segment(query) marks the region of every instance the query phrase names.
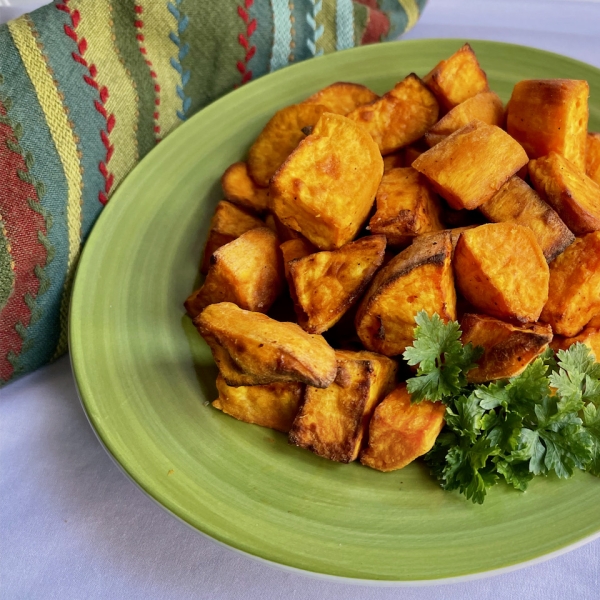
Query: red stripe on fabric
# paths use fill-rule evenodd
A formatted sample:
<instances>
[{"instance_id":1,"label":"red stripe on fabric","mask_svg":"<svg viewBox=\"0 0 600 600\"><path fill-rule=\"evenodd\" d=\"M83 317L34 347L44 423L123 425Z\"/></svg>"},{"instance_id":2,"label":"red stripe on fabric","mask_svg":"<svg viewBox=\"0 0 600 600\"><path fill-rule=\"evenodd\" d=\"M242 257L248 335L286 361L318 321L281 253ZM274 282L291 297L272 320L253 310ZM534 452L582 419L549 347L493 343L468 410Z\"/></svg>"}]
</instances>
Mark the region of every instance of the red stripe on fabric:
<instances>
[{"instance_id":1,"label":"red stripe on fabric","mask_svg":"<svg viewBox=\"0 0 600 600\"><path fill-rule=\"evenodd\" d=\"M379 8L377 0L355 0L355 1L368 7L375 10L378 10Z\"/></svg>"},{"instance_id":2,"label":"red stripe on fabric","mask_svg":"<svg viewBox=\"0 0 600 600\"><path fill-rule=\"evenodd\" d=\"M364 44L376 43L381 41L382 36L387 36L390 28L389 18L382 11L375 10L368 8L368 19L366 27L362 37L361 43Z\"/></svg>"},{"instance_id":3,"label":"red stripe on fabric","mask_svg":"<svg viewBox=\"0 0 600 600\"><path fill-rule=\"evenodd\" d=\"M29 207L27 200L39 201L35 187L19 178L18 171L27 172L27 167L23 158L19 153L11 151L6 142L18 143L10 126L0 123L0 198L0 212L4 221L7 239L11 246L11 255L15 263L14 268L15 279L13 291L0 314L0 338L2 342L2 353L0 357L0 378L6 381L12 376L14 368L8 360L8 353L11 352L18 356L22 349L23 341L14 327L19 323L27 328L31 318L31 312L24 299L27 293L36 298L40 283L34 270L37 265L45 266L47 256L46 248L39 242L38 232L47 233L43 217ZM6 116L5 106L0 102L0 115Z\"/></svg>"},{"instance_id":4,"label":"red stripe on fabric","mask_svg":"<svg viewBox=\"0 0 600 600\"><path fill-rule=\"evenodd\" d=\"M242 20L245 25L244 31L238 34L238 44L244 49L244 58L236 63L236 67L242 76L241 83L242 85L251 80L253 75L251 70L248 69L248 64L251 59L256 53L256 46L251 44L250 39L256 30L257 26L256 18L251 21L248 11L254 4L254 0L244 0L244 5L238 5L237 10L238 15ZM236 88L239 86L236 84Z\"/></svg>"}]
</instances>

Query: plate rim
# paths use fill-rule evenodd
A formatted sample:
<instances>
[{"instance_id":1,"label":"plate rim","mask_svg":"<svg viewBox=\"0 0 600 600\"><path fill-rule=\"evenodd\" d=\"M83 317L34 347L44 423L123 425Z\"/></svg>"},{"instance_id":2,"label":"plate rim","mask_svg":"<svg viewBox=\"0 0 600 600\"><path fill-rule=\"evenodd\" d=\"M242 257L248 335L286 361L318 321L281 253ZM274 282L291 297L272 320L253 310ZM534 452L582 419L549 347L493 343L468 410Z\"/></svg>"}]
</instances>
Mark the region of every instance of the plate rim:
<instances>
[{"instance_id":1,"label":"plate rim","mask_svg":"<svg viewBox=\"0 0 600 600\"><path fill-rule=\"evenodd\" d=\"M122 203L120 191L124 182L143 167L157 153L157 144L134 167L123 180L100 215L91 231L80 255L74 276L71 296L69 304L68 329L69 360L78 397L87 420L100 444L120 471L148 497L169 514L192 529L222 546L269 565L291 572L329 581L359 585L382 587L423 587L456 583L478 580L515 571L545 562L600 538L600 527L596 532L582 537L567 545L524 561L496 568L448 577L428 579L369 579L333 574L299 567L283 562L278 562L254 553L223 540L186 520L164 504L139 482L119 460L102 434L102 427L98 427L90 408L86 403L82 389L86 383L79 380L76 362L80 359L75 348L73 319L74 307L79 293L78 276L92 252L90 241L100 237L98 232L111 217L116 197L118 203ZM400 40L356 47L313 58L309 61L330 61L341 55L352 53L376 53L382 45L420 45L439 42L460 44L469 43L512 48L530 51L546 57L554 57L569 61L580 66L597 71L600 77L600 68L572 57L530 46L505 42L472 38L423 38L411 40ZM269 73L229 92L197 112L161 141L160 147L177 145L177 140L194 121L218 110L222 100L245 93L248 88L259 87L266 77L272 78L283 77L292 70L306 68L306 59L275 72Z\"/></svg>"}]
</instances>

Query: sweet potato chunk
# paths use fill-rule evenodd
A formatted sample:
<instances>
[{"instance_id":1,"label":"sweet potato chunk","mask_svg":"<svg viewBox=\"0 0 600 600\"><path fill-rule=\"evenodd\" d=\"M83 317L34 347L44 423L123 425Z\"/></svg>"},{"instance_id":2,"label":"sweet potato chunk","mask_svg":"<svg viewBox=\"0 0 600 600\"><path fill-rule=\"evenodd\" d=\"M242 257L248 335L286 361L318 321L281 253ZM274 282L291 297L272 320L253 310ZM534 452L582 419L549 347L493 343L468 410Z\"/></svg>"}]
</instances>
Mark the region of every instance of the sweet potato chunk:
<instances>
[{"instance_id":1,"label":"sweet potato chunk","mask_svg":"<svg viewBox=\"0 0 600 600\"><path fill-rule=\"evenodd\" d=\"M486 92L482 92L468 99L456 106L434 125L429 130L425 135L425 140L429 147L433 147L445 138L474 120L478 120L491 125L502 126L504 119L504 110L502 102L498 95L493 92L490 91Z\"/></svg>"},{"instance_id":2,"label":"sweet potato chunk","mask_svg":"<svg viewBox=\"0 0 600 600\"><path fill-rule=\"evenodd\" d=\"M360 106L350 113L348 117L356 122L370 134L384 156L422 137L427 130L437 121L439 109L436 99L415 74L410 74L390 91L380 98L368 104Z\"/></svg>"},{"instance_id":3,"label":"sweet potato chunk","mask_svg":"<svg viewBox=\"0 0 600 600\"><path fill-rule=\"evenodd\" d=\"M303 258L317 252L317 249L309 242L303 238L295 238L287 241L281 244L280 248L283 256L283 260L286 279L289 279L289 264L292 260Z\"/></svg>"},{"instance_id":4,"label":"sweet potato chunk","mask_svg":"<svg viewBox=\"0 0 600 600\"><path fill-rule=\"evenodd\" d=\"M455 209L474 209L490 199L510 177L528 162L526 153L508 134L498 127L478 121L474 121L452 134L416 159L412 164L414 168L425 175L431 182L434 188Z\"/></svg>"},{"instance_id":5,"label":"sweet potato chunk","mask_svg":"<svg viewBox=\"0 0 600 600\"><path fill-rule=\"evenodd\" d=\"M424 77L423 81L435 95L442 108L447 111L479 93L488 91L489 87L486 74L481 68L473 51L470 44L466 44L446 60L442 60L433 70Z\"/></svg>"},{"instance_id":6,"label":"sweet potato chunk","mask_svg":"<svg viewBox=\"0 0 600 600\"><path fill-rule=\"evenodd\" d=\"M530 158L537 158L555 152L563 156L573 163L579 171L585 171L586 136L588 121L588 107L589 85L585 80L552 79L548 80L526 80L518 82L514 87L511 98L507 106L507 132L520 143Z\"/></svg>"},{"instance_id":7,"label":"sweet potato chunk","mask_svg":"<svg viewBox=\"0 0 600 600\"><path fill-rule=\"evenodd\" d=\"M290 285L300 326L310 333L321 333L331 328L357 300L383 261L386 244L385 236L378 235L365 237L349 243L334 251L318 252L305 257L296 259L289 263Z\"/></svg>"},{"instance_id":8,"label":"sweet potato chunk","mask_svg":"<svg viewBox=\"0 0 600 600\"><path fill-rule=\"evenodd\" d=\"M224 194L227 200L244 207L259 212L265 211L268 206L268 188L262 188L257 185L250 176L247 163L243 162L238 162L233 164L226 170L221 179L221 183Z\"/></svg>"},{"instance_id":9,"label":"sweet potato chunk","mask_svg":"<svg viewBox=\"0 0 600 600\"><path fill-rule=\"evenodd\" d=\"M360 460L363 465L386 472L400 469L429 451L433 446L444 425L445 405L440 402L423 401L419 403L411 404L410 396L404 383L395 388L377 407L369 425L368 447L361 453Z\"/></svg>"},{"instance_id":10,"label":"sweet potato chunk","mask_svg":"<svg viewBox=\"0 0 600 600\"><path fill-rule=\"evenodd\" d=\"M551 325L554 333L569 337L577 335L590 320L600 313L600 232L595 232L578 239L550 264L550 291L548 299L540 317L542 321Z\"/></svg>"},{"instance_id":11,"label":"sweet potato chunk","mask_svg":"<svg viewBox=\"0 0 600 600\"><path fill-rule=\"evenodd\" d=\"M259 186L267 187L272 176L305 136L301 129L308 126L314 126L326 109L322 105L308 104L300 104L286 107L276 113L267 124L250 149L248 156L248 168L253 179Z\"/></svg>"},{"instance_id":12,"label":"sweet potato chunk","mask_svg":"<svg viewBox=\"0 0 600 600\"><path fill-rule=\"evenodd\" d=\"M550 262L574 241L575 237L558 215L527 183L518 176L514 176L489 200L478 208L490 222L513 222L526 227L532 230L548 262Z\"/></svg>"},{"instance_id":13,"label":"sweet potato chunk","mask_svg":"<svg viewBox=\"0 0 600 600\"><path fill-rule=\"evenodd\" d=\"M319 456L340 462L347 463L357 459L372 414L377 404L394 386L397 367L396 362L383 356L368 352L336 351L337 375L334 383L326 389L318 389L307 385L303 402L289 434L290 443L310 450Z\"/></svg>"},{"instance_id":14,"label":"sweet potato chunk","mask_svg":"<svg viewBox=\"0 0 600 600\"><path fill-rule=\"evenodd\" d=\"M398 168L404 167L405 161L404 148L394 153L389 154L383 157L384 167L384 174L393 169Z\"/></svg>"},{"instance_id":15,"label":"sweet potato chunk","mask_svg":"<svg viewBox=\"0 0 600 600\"><path fill-rule=\"evenodd\" d=\"M250 230L231 242L221 247L213 253L208 274L203 285L186 300L185 307L191 318L195 318L207 305L222 302L233 302L242 309L266 313L282 291L284 282L284 272L279 250L279 243L277 237L270 229L264 227Z\"/></svg>"},{"instance_id":16,"label":"sweet potato chunk","mask_svg":"<svg viewBox=\"0 0 600 600\"><path fill-rule=\"evenodd\" d=\"M552 341L551 346L555 352L562 350L566 350L576 343L582 343L590 348L594 354L596 362L600 362L600 327L586 326L577 336L571 337L567 337L556 335Z\"/></svg>"},{"instance_id":17,"label":"sweet potato chunk","mask_svg":"<svg viewBox=\"0 0 600 600\"><path fill-rule=\"evenodd\" d=\"M359 106L369 103L379 98L379 96L363 85L355 83L337 82L322 89L305 100L302 104L316 104L324 106L327 111L345 116Z\"/></svg>"},{"instance_id":18,"label":"sweet potato chunk","mask_svg":"<svg viewBox=\"0 0 600 600\"><path fill-rule=\"evenodd\" d=\"M512 223L495 223L480 226L463 232L458 241L453 259L457 288L473 306L489 315L502 319L510 319L522 322L536 322L548 297L549 272L548 265L533 232L526 227Z\"/></svg>"},{"instance_id":19,"label":"sweet potato chunk","mask_svg":"<svg viewBox=\"0 0 600 600\"><path fill-rule=\"evenodd\" d=\"M542 198L553 207L570 230L577 235L581 235L595 231L600 230L600 186L587 176L561 155L553 152L546 156L529 162L529 172L532 183Z\"/></svg>"},{"instance_id":20,"label":"sweet potato chunk","mask_svg":"<svg viewBox=\"0 0 600 600\"><path fill-rule=\"evenodd\" d=\"M441 221L441 209L439 198L431 189L425 177L412 168L408 167L393 169L384 174L376 195L376 202L377 210L368 224L372 234L384 234L389 245L400 246L407 246L413 238L424 233L443 229Z\"/></svg>"},{"instance_id":21,"label":"sweet potato chunk","mask_svg":"<svg viewBox=\"0 0 600 600\"><path fill-rule=\"evenodd\" d=\"M264 227L265 223L260 219L245 210L226 201L220 201L217 206L211 221L209 232L201 263L201 273L206 274L208 271L212 254L220 247L232 241L244 233L255 228Z\"/></svg>"},{"instance_id":22,"label":"sweet potato chunk","mask_svg":"<svg viewBox=\"0 0 600 600\"><path fill-rule=\"evenodd\" d=\"M334 351L321 336L308 334L294 323L276 321L261 313L245 311L230 302L208 305L194 321L196 327L211 349L216 363L226 383L231 386L263 385L278 382L288 382L295 381L323 388L329 386L335 378L337 369Z\"/></svg>"},{"instance_id":23,"label":"sweet potato chunk","mask_svg":"<svg viewBox=\"0 0 600 600\"><path fill-rule=\"evenodd\" d=\"M246 422L274 429L285 433L289 432L298 410L305 388L304 384L295 382L283 383L273 383L265 385L231 387L227 383L220 373L215 381L220 396L211 404L216 408L237 419Z\"/></svg>"},{"instance_id":24,"label":"sweet potato chunk","mask_svg":"<svg viewBox=\"0 0 600 600\"><path fill-rule=\"evenodd\" d=\"M600 186L600 133L588 133L586 147L586 174Z\"/></svg>"},{"instance_id":25,"label":"sweet potato chunk","mask_svg":"<svg viewBox=\"0 0 600 600\"><path fill-rule=\"evenodd\" d=\"M480 346L484 349L484 353L477 362L478 366L467 373L468 382L479 383L513 377L521 373L526 367L531 362L545 350L552 339L552 330L548 325L534 324L515 326L485 315L465 314L461 320L462 338L463 344L471 343L475 347Z\"/></svg>"},{"instance_id":26,"label":"sweet potato chunk","mask_svg":"<svg viewBox=\"0 0 600 600\"><path fill-rule=\"evenodd\" d=\"M282 222L292 229L298 231L319 248L325 250L338 248L354 238L367 217L383 173L383 162L377 146L366 132L347 117L325 112L310 135L305 138L273 177L270 190L273 210Z\"/></svg>"},{"instance_id":27,"label":"sweet potato chunk","mask_svg":"<svg viewBox=\"0 0 600 600\"><path fill-rule=\"evenodd\" d=\"M450 233L441 232L437 235L432 235L416 238L411 245L391 260L375 277L357 312L355 323L359 338L367 349L389 356L399 355L412 343L415 325L414 317L421 310L425 310L430 316L437 312L443 320L452 320L456 318L456 297L451 264L452 246Z\"/></svg>"}]
</instances>

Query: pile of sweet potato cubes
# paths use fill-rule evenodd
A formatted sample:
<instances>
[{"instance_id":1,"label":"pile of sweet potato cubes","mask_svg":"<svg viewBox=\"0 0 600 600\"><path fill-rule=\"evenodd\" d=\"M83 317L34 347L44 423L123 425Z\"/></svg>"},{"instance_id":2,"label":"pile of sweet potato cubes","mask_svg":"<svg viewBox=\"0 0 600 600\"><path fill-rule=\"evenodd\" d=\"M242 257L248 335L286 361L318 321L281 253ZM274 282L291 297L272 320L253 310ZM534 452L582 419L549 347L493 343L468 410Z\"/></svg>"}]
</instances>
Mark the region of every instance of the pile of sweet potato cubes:
<instances>
[{"instance_id":1,"label":"pile of sweet potato cubes","mask_svg":"<svg viewBox=\"0 0 600 600\"><path fill-rule=\"evenodd\" d=\"M416 314L420 311L461 322L462 340L485 349L477 367L468 373L470 382L492 381L517 375L549 346L564 349L579 340L600 351L600 134L587 133L589 84L578 80L529 80L516 83L506 109L493 91L471 48L467 44L421 79L412 73L381 97L358 83L334 83L299 104L286 107L275 114L251 147L247 161L231 165L221 178L224 195L213 216L201 268L207 279L185 302L186 309L212 351L220 372L217 381L219 397L212 405L238 419L289 433L290 442L331 460L349 462L358 458L366 465L386 472L401 468L431 448L444 423L444 404L426 401L412 405L405 384L397 381L407 368L400 357L413 340ZM280 317L286 297L292 316Z\"/></svg>"}]
</instances>

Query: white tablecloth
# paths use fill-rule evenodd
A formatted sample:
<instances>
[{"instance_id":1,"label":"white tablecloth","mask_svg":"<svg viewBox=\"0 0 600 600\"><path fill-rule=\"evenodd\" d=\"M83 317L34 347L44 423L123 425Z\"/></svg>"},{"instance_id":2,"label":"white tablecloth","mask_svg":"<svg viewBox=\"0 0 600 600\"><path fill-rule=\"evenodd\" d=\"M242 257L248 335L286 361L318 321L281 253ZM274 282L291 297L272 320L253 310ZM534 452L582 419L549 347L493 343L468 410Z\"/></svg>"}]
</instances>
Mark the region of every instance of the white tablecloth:
<instances>
[{"instance_id":1,"label":"white tablecloth","mask_svg":"<svg viewBox=\"0 0 600 600\"><path fill-rule=\"evenodd\" d=\"M552 600L565 599L598 600L600 596L600 539L543 563L505 574L466 583L418 588L377 588L326 581L285 571L230 550L188 528L161 509L123 475L100 446L85 417L77 396L67 357L0 390L0 598L9 600L154 599L266 600L277 599L295 600L330 599L334 600L435 599ZM600 0L431 0L421 20L405 38L448 37L498 40L530 45L565 54L600 67ZM19 2L0 0L0 21L17 16ZM4 8L9 3L18 8Z\"/></svg>"}]
</instances>

